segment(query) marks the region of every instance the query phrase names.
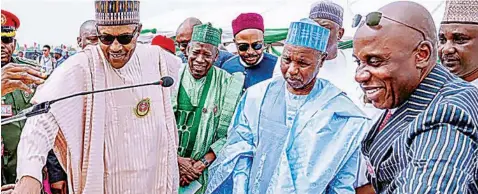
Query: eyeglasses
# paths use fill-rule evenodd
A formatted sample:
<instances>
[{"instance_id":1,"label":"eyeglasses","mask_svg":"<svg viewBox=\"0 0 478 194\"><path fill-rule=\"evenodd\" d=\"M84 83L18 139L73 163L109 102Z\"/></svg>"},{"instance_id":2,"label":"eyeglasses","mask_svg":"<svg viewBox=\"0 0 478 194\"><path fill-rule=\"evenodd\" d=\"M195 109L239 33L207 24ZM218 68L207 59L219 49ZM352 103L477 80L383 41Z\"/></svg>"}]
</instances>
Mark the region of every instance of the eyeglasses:
<instances>
[{"instance_id":1,"label":"eyeglasses","mask_svg":"<svg viewBox=\"0 0 478 194\"><path fill-rule=\"evenodd\" d=\"M190 41L187 41L183 42L178 42L175 44L179 47L186 48L188 46L189 42Z\"/></svg>"},{"instance_id":2,"label":"eyeglasses","mask_svg":"<svg viewBox=\"0 0 478 194\"><path fill-rule=\"evenodd\" d=\"M238 50L242 52L248 51L249 47L253 47L251 48L255 50L260 50L263 46L264 45L260 42L255 42L251 44L243 43L238 43Z\"/></svg>"},{"instance_id":3,"label":"eyeglasses","mask_svg":"<svg viewBox=\"0 0 478 194\"><path fill-rule=\"evenodd\" d=\"M1 39L2 43L7 44L9 44L13 42L14 41L14 37L1 37Z\"/></svg>"},{"instance_id":4,"label":"eyeglasses","mask_svg":"<svg viewBox=\"0 0 478 194\"><path fill-rule=\"evenodd\" d=\"M366 16L365 21L366 25L371 27L379 25L380 22L382 18L384 18L397 23L401 24L418 32L422 35L423 39L426 40L426 37L424 32L414 27L407 24L391 18L384 15L380 12L371 12ZM364 21L363 21L358 24L358 22L355 23L353 27L355 27L363 25ZM357 18L361 19L361 15L357 15L353 18L357 19Z\"/></svg>"},{"instance_id":5,"label":"eyeglasses","mask_svg":"<svg viewBox=\"0 0 478 194\"><path fill-rule=\"evenodd\" d=\"M106 45L110 45L114 42L115 38L120 44L125 45L129 44L135 36L137 32L137 27L136 27L132 34L123 34L116 36L115 36L108 34L102 34L98 36L100 41L104 44ZM98 34L100 34L99 31Z\"/></svg>"}]
</instances>

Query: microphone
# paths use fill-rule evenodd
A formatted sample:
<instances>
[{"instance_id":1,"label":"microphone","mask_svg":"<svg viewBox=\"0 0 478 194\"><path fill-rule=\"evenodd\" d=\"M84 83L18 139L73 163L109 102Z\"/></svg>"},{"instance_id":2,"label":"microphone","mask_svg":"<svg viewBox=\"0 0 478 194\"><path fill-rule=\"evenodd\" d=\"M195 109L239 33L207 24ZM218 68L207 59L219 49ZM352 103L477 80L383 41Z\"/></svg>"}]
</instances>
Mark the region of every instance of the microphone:
<instances>
[{"instance_id":1,"label":"microphone","mask_svg":"<svg viewBox=\"0 0 478 194\"><path fill-rule=\"evenodd\" d=\"M174 79L168 76L164 76L158 81L147 83L133 85L116 87L99 90L91 91L86 91L77 93L56 99L36 104L29 108L22 111L16 115L2 120L0 125L5 125L14 122L24 120L30 117L46 113L50 110L50 105L56 102L79 96L82 96L92 94L105 92L119 90L127 89L131 88L148 86L155 85L159 85L165 87L171 87L174 83Z\"/></svg>"}]
</instances>

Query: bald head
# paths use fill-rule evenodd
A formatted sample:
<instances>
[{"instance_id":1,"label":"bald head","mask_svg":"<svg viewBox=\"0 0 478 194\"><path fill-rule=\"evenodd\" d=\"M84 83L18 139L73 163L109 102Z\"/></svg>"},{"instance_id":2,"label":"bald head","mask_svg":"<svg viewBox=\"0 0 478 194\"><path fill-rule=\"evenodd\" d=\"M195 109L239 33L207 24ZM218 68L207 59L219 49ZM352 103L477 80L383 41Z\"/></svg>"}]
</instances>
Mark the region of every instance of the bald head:
<instances>
[{"instance_id":1,"label":"bald head","mask_svg":"<svg viewBox=\"0 0 478 194\"><path fill-rule=\"evenodd\" d=\"M378 10L382 15L378 24L372 20L360 26L354 37L354 55L357 59L358 65L355 78L361 85L367 97L377 108L384 109L396 108L408 99L411 94L436 64L437 53L436 44L437 39L436 28L431 15L426 8L414 2L398 1L386 5ZM378 25L371 25L374 23Z\"/></svg>"},{"instance_id":2,"label":"bald head","mask_svg":"<svg viewBox=\"0 0 478 194\"><path fill-rule=\"evenodd\" d=\"M202 23L199 19L192 17L186 19L181 23L176 32L176 41L178 44L181 52L186 56L187 56L186 49L187 45L191 40L192 35L193 27L197 25L201 25Z\"/></svg>"},{"instance_id":3,"label":"bald head","mask_svg":"<svg viewBox=\"0 0 478 194\"><path fill-rule=\"evenodd\" d=\"M98 40L97 33L96 25L96 21L94 20L87 20L80 26L79 37L77 37L77 40L78 44L81 48L85 48L86 46L91 44L92 45L97 44Z\"/></svg>"},{"instance_id":4,"label":"bald head","mask_svg":"<svg viewBox=\"0 0 478 194\"><path fill-rule=\"evenodd\" d=\"M424 33L426 39L434 43L434 47L437 40L437 32L436 27L431 14L426 8L419 4L414 2L406 1L398 1L386 5L378 10L385 15L397 21L401 22L410 26Z\"/></svg>"}]
</instances>

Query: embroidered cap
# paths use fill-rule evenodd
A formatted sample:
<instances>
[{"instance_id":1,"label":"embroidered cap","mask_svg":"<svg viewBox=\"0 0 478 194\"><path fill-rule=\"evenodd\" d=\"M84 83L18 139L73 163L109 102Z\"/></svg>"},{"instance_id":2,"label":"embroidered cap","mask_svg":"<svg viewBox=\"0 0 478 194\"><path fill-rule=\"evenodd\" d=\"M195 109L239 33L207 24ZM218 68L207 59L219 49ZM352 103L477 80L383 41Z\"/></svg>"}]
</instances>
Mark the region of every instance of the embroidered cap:
<instances>
[{"instance_id":1,"label":"embroidered cap","mask_svg":"<svg viewBox=\"0 0 478 194\"><path fill-rule=\"evenodd\" d=\"M16 31L19 27L20 26L20 22L17 16L16 16L12 13L2 9L1 12L1 36L4 37L15 37L16 33Z\"/></svg>"},{"instance_id":2,"label":"embroidered cap","mask_svg":"<svg viewBox=\"0 0 478 194\"><path fill-rule=\"evenodd\" d=\"M256 29L260 30L264 33L264 23L263 18L260 14L254 13L241 13L237 18L232 21L233 34L234 36L241 31L247 29Z\"/></svg>"},{"instance_id":3,"label":"embroidered cap","mask_svg":"<svg viewBox=\"0 0 478 194\"><path fill-rule=\"evenodd\" d=\"M219 46L217 45L221 44L221 40L222 30L220 29L215 28L210 24L212 23L208 23L206 24L198 25L194 26L191 41L195 41L210 44L214 46Z\"/></svg>"},{"instance_id":4,"label":"embroidered cap","mask_svg":"<svg viewBox=\"0 0 478 194\"><path fill-rule=\"evenodd\" d=\"M446 3L445 11L443 19L441 23L443 24L456 23L473 24L477 24L478 26L478 0L447 0Z\"/></svg>"},{"instance_id":5,"label":"embroidered cap","mask_svg":"<svg viewBox=\"0 0 478 194\"><path fill-rule=\"evenodd\" d=\"M325 53L328 42L328 39L330 35L330 31L328 29L321 26L314 21L308 18L303 18L299 22L295 22L291 23L286 40L286 44L288 44L305 47L311 48Z\"/></svg>"},{"instance_id":6,"label":"embroidered cap","mask_svg":"<svg viewBox=\"0 0 478 194\"><path fill-rule=\"evenodd\" d=\"M313 4L310 11L309 16L310 19L318 19L316 18L326 19L330 20L336 23L340 26L342 26L343 20L343 12L344 12L343 8L339 5L330 1L326 0L324 1L320 1Z\"/></svg>"},{"instance_id":7,"label":"embroidered cap","mask_svg":"<svg viewBox=\"0 0 478 194\"><path fill-rule=\"evenodd\" d=\"M97 25L107 25L105 26L117 25L140 24L140 17L139 12L140 4L139 0L95 0L96 19Z\"/></svg>"}]
</instances>

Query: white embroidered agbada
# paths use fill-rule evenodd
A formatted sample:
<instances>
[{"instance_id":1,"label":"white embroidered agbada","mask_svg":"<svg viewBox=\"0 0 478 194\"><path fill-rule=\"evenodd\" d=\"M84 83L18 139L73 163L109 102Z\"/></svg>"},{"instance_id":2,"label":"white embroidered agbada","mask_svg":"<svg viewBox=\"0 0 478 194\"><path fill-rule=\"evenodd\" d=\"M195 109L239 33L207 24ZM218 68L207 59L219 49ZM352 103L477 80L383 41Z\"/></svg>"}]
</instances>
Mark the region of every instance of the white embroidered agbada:
<instances>
[{"instance_id":1,"label":"white embroidered agbada","mask_svg":"<svg viewBox=\"0 0 478 194\"><path fill-rule=\"evenodd\" d=\"M177 132L170 97L172 87L148 86L72 98L52 104L50 112L29 119L23 131L18 149L19 158L17 171L18 178L29 175L41 181L41 170L46 161L47 152L55 145L55 151L63 167L68 173L69 193L177 193L179 176L177 162ZM83 91L89 91L119 86L152 82L159 80L161 76L170 75L177 83L180 60L157 46L137 45L136 50L126 65L120 69L115 69L107 62L98 46L89 46L83 51L71 57L60 66L34 96L34 102L41 102ZM150 112L144 117L137 117L134 109L141 99L151 98Z\"/></svg>"}]
</instances>

